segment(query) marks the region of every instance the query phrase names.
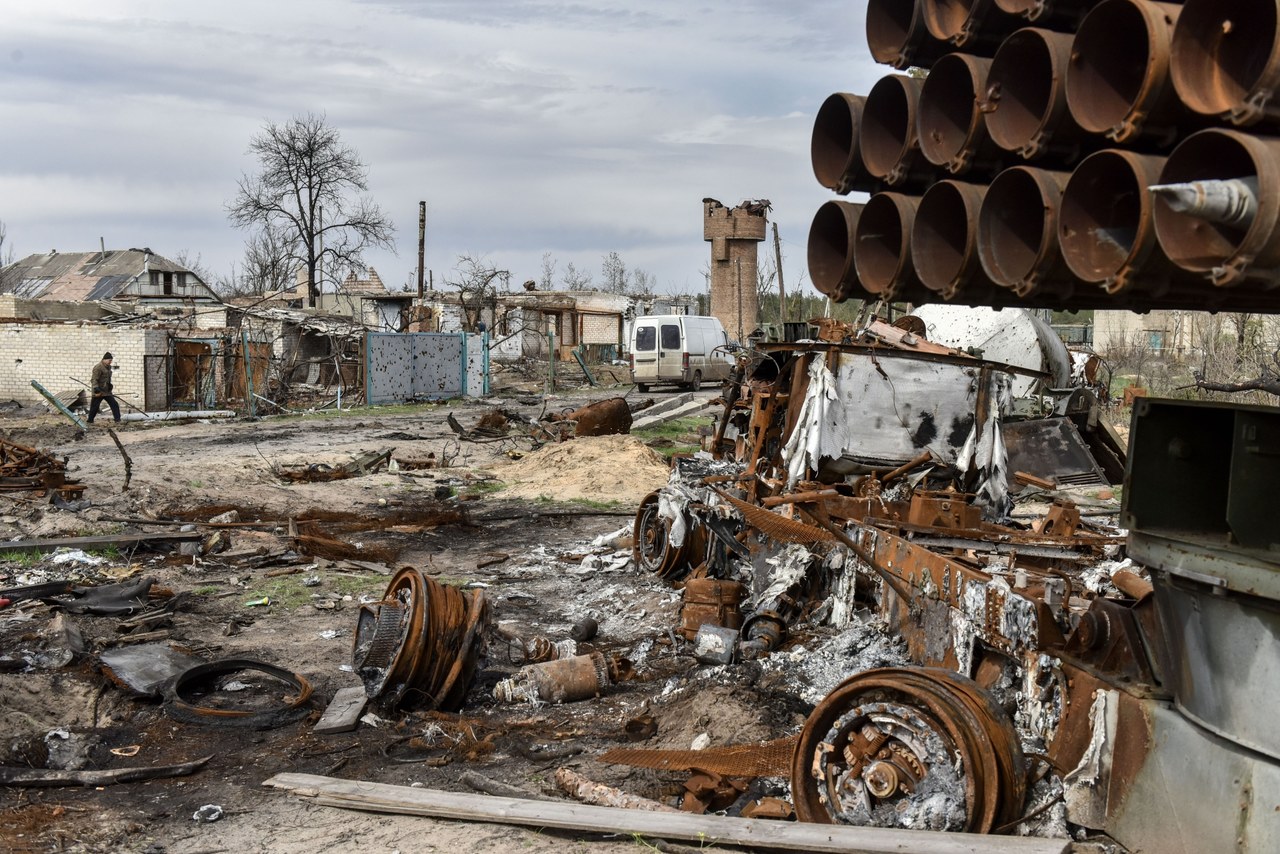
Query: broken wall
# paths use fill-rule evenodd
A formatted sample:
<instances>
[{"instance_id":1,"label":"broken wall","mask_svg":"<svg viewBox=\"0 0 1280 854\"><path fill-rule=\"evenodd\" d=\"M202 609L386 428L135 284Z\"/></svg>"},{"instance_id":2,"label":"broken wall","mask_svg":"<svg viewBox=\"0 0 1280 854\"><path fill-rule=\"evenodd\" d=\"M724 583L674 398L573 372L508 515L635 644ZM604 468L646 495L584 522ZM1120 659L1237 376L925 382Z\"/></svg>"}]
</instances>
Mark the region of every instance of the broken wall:
<instances>
[{"instance_id":1,"label":"broken wall","mask_svg":"<svg viewBox=\"0 0 1280 854\"><path fill-rule=\"evenodd\" d=\"M0 400L14 399L25 403L43 401L30 383L35 379L53 393L72 388L84 388L75 379L88 385L92 369L106 351L114 355L114 392L117 397L139 408L145 404L145 364L149 356L165 356L169 332L163 329L123 328L84 323L7 323L0 326Z\"/></svg>"}]
</instances>

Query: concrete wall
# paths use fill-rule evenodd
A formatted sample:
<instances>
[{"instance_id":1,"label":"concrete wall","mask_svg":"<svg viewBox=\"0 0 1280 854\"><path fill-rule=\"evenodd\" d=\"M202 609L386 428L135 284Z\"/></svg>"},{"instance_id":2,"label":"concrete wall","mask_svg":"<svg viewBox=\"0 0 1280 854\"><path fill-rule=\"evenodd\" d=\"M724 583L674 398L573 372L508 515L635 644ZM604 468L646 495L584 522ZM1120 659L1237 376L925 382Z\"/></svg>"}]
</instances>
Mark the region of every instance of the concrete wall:
<instances>
[{"instance_id":1,"label":"concrete wall","mask_svg":"<svg viewBox=\"0 0 1280 854\"><path fill-rule=\"evenodd\" d=\"M24 403L44 400L30 384L34 378L52 393L83 387L73 377L88 385L93 367L107 351L113 353L114 374L113 383L116 396L140 408L144 406L144 356L166 354L168 334L165 330L134 328L113 328L92 324L0 323L0 400L14 399Z\"/></svg>"}]
</instances>

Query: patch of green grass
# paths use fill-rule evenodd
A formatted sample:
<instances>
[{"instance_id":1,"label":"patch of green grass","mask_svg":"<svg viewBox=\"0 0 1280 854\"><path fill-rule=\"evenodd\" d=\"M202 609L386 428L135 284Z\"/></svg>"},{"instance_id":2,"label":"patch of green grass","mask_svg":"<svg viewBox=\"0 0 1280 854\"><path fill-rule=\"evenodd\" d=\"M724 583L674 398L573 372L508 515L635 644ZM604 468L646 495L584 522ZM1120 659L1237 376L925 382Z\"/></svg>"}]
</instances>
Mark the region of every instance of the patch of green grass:
<instances>
[{"instance_id":1,"label":"patch of green grass","mask_svg":"<svg viewBox=\"0 0 1280 854\"><path fill-rule=\"evenodd\" d=\"M495 480L478 481L465 487L461 494L464 499L471 500L495 493L505 488L506 484L501 481Z\"/></svg>"},{"instance_id":2,"label":"patch of green grass","mask_svg":"<svg viewBox=\"0 0 1280 854\"><path fill-rule=\"evenodd\" d=\"M675 440L683 440L696 439L698 435L698 429L714 423L713 419L705 417L688 416L631 432L646 441L661 438Z\"/></svg>"},{"instance_id":3,"label":"patch of green grass","mask_svg":"<svg viewBox=\"0 0 1280 854\"><path fill-rule=\"evenodd\" d=\"M221 592L221 588L216 585L204 585L193 590L193 594L200 596L209 596Z\"/></svg>"},{"instance_id":4,"label":"patch of green grass","mask_svg":"<svg viewBox=\"0 0 1280 854\"><path fill-rule=\"evenodd\" d=\"M321 573L322 584L316 587L307 587L302 583L309 573L305 572L287 576L255 579L243 592L244 601L255 601L267 596L272 604L287 608L296 608L311 602L313 594L333 593L357 597L362 594L379 595L385 586L387 580L381 576L369 573Z\"/></svg>"},{"instance_id":5,"label":"patch of green grass","mask_svg":"<svg viewBox=\"0 0 1280 854\"><path fill-rule=\"evenodd\" d=\"M408 403L404 404L350 407L342 410L326 409L296 414L276 416L273 420L285 422L350 417L377 417L428 413L452 405L457 405L455 401L443 401L431 403Z\"/></svg>"},{"instance_id":6,"label":"patch of green grass","mask_svg":"<svg viewBox=\"0 0 1280 854\"><path fill-rule=\"evenodd\" d=\"M43 553L38 551L19 551L15 552L7 552L0 556L0 563L21 567L29 567L39 563L47 556Z\"/></svg>"},{"instance_id":7,"label":"patch of green grass","mask_svg":"<svg viewBox=\"0 0 1280 854\"><path fill-rule=\"evenodd\" d=\"M600 501L580 498L574 499L560 500L548 495L540 495L533 503L545 505L573 506L597 510L609 510L628 509L632 505L619 501Z\"/></svg>"}]
</instances>

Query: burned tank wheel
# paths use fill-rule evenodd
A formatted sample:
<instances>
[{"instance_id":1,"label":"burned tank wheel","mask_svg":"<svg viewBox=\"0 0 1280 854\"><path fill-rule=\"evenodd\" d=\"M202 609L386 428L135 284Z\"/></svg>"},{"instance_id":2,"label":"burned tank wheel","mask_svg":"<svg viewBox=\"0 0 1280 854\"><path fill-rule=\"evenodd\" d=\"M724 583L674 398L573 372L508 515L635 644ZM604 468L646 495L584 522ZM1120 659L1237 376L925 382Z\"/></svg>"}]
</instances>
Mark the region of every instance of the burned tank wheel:
<instances>
[{"instance_id":1,"label":"burned tank wheel","mask_svg":"<svg viewBox=\"0 0 1280 854\"><path fill-rule=\"evenodd\" d=\"M1025 771L1019 743L1010 719L977 684L950 671L927 668L888 668L863 672L845 681L815 708L803 728L793 763L791 780L797 815L802 821L988 833L1020 816L1025 794Z\"/></svg>"},{"instance_id":2,"label":"burned tank wheel","mask_svg":"<svg viewBox=\"0 0 1280 854\"><path fill-rule=\"evenodd\" d=\"M650 572L658 573L663 563L668 547L668 534L666 521L659 516L659 501L657 493L651 493L642 500L637 512L633 530L634 544L634 559L638 567Z\"/></svg>"}]
</instances>

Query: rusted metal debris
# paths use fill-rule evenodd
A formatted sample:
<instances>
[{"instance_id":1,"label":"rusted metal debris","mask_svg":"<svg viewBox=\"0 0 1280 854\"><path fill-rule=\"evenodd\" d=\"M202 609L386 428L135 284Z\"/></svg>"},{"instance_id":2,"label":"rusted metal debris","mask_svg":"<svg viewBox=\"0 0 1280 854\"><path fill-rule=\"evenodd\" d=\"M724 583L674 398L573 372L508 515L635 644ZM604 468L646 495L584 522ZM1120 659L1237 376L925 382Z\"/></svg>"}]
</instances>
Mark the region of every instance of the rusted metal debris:
<instances>
[{"instance_id":1,"label":"rusted metal debris","mask_svg":"<svg viewBox=\"0 0 1280 854\"><path fill-rule=\"evenodd\" d=\"M267 663L248 659L226 659L194 665L174 679L166 691L165 710L170 717L186 723L263 729L297 721L309 714L309 702L313 689L310 682L304 676ZM239 690L226 694L224 688L233 676L254 684L248 690L273 696L283 686L288 689L276 706L264 709L252 702L246 707ZM255 685L263 676L268 681L266 686Z\"/></svg>"},{"instance_id":2,"label":"rusted metal debris","mask_svg":"<svg viewBox=\"0 0 1280 854\"><path fill-rule=\"evenodd\" d=\"M482 648L488 611L487 600L481 590L464 591L436 583L417 568L404 567L392 578L380 602L360 606L352 653L353 667L364 683L367 695L389 708L398 707L448 711L460 709L473 680Z\"/></svg>"},{"instance_id":3,"label":"rusted metal debris","mask_svg":"<svg viewBox=\"0 0 1280 854\"><path fill-rule=\"evenodd\" d=\"M1093 530L1069 501L1059 500L1030 527L1009 521L1010 491L1045 479L1033 471L1016 478L1005 460L1001 431L1010 405L997 401L1013 369L925 343L911 329L873 325L867 336L828 323L822 333L843 343L771 346L749 357L721 426L715 462L681 461L674 482L643 500L635 521L636 563L668 582L686 581L682 633L740 625L734 658L765 656L784 642L791 625L821 610L837 622L856 608L872 608L904 642L913 667L863 672L836 689L809 717L789 769L801 820L986 832L1007 831L1022 818L1028 784L1021 744L1034 744L1056 769L1070 770L1080 762L1092 724L1084 692L1102 684L1156 687L1154 664L1138 632L1152 622L1145 578L1093 569L1117 558L1124 538ZM887 425L877 427L876 384L912 388L907 375L930 382L931 431L905 391L886 395ZM736 584L751 589L735 614ZM858 397L842 398L845 387L858 388Z\"/></svg>"},{"instance_id":4,"label":"rusted metal debris","mask_svg":"<svg viewBox=\"0 0 1280 854\"><path fill-rule=\"evenodd\" d=\"M587 699L604 694L613 683L627 680L633 675L630 662L624 658L616 657L605 658L599 651L567 658L558 658L524 666L511 677L498 682L493 691L494 698L500 702L509 703L527 702L532 703L544 702L556 704Z\"/></svg>"},{"instance_id":5,"label":"rusted metal debris","mask_svg":"<svg viewBox=\"0 0 1280 854\"><path fill-rule=\"evenodd\" d=\"M86 487L80 481L66 478L66 460L60 460L47 453L0 438L0 491L36 491L43 496L53 492L68 500L80 497Z\"/></svg>"}]
</instances>

